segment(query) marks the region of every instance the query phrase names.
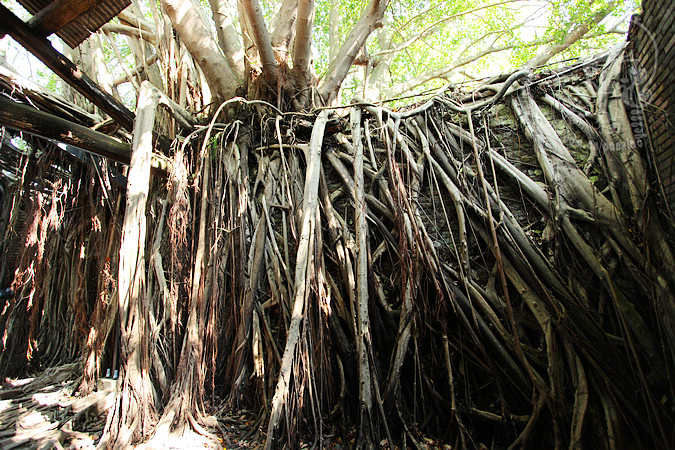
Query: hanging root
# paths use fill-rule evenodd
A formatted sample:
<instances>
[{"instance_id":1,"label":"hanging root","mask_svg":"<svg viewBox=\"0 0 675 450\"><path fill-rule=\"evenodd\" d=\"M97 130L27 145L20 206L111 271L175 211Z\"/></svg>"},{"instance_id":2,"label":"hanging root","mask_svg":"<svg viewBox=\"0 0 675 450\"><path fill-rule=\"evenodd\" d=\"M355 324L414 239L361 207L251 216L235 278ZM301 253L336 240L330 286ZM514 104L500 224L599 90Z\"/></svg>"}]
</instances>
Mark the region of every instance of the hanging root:
<instances>
[{"instance_id":1,"label":"hanging root","mask_svg":"<svg viewBox=\"0 0 675 450\"><path fill-rule=\"evenodd\" d=\"M142 442L158 447L201 435L207 445L248 445L243 440L265 441L266 448L306 445L389 446L521 447L534 442L543 447L673 447L668 424L673 420L673 281L672 223L661 218L617 90L621 72L621 54L547 75L512 74L505 83L484 88L480 102L466 103L471 97L435 97L414 109L396 112L372 105L354 106L348 119L323 109L313 120L283 113L261 102L226 101L207 127L196 127L176 152L168 185L143 178L143 189L128 194L124 222L120 205L101 212L101 206L74 214L60 205L96 203L108 190L64 186L63 197L15 197L28 206L26 256L17 272L16 293L0 319L10 342L20 342L39 361L57 361L84 354L85 371L80 392L91 391L103 367L117 364L115 320L120 315L121 378L100 446ZM53 333L58 345L77 335L80 322L87 324L78 345L50 347L44 333ZM74 305L92 305L83 316L75 317ZM219 124L221 110L238 120ZM91 230L79 226L83 216L92 222ZM37 179L26 166L25 179ZM68 323L54 326L60 316Z\"/></svg>"}]
</instances>

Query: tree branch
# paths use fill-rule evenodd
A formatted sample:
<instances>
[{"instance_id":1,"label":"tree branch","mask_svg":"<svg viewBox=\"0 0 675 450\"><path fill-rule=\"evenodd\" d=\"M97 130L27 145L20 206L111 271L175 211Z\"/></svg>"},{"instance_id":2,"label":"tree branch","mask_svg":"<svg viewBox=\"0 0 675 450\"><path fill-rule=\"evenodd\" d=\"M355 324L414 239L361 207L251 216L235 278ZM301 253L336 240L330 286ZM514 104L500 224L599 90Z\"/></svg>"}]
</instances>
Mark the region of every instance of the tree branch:
<instances>
[{"instance_id":1,"label":"tree branch","mask_svg":"<svg viewBox=\"0 0 675 450\"><path fill-rule=\"evenodd\" d=\"M157 38L155 33L149 31L142 28L133 27L121 24L107 23L101 27L101 31L108 33L117 33L122 34L133 37L140 38L154 45L157 43Z\"/></svg>"},{"instance_id":2,"label":"tree branch","mask_svg":"<svg viewBox=\"0 0 675 450\"><path fill-rule=\"evenodd\" d=\"M262 65L263 73L270 84L276 83L279 78L278 68L271 42L269 33L258 0L242 0L243 11L246 15L250 27L251 37L258 51Z\"/></svg>"},{"instance_id":3,"label":"tree branch","mask_svg":"<svg viewBox=\"0 0 675 450\"><path fill-rule=\"evenodd\" d=\"M453 70L466 65L490 54L507 50L514 48L515 45L509 45L498 47L490 47L454 62L448 65L435 69L430 70L384 90L382 94L382 98L392 98L397 97L429 81L437 78L448 77Z\"/></svg>"},{"instance_id":4,"label":"tree branch","mask_svg":"<svg viewBox=\"0 0 675 450\"><path fill-rule=\"evenodd\" d=\"M270 449L275 441L275 433L280 426L283 410L288 408L288 401L291 376L295 372L297 349L301 336L301 326L304 320L305 303L309 300L312 284L310 278L313 266L317 263L315 259L315 240L313 236L317 231L318 206L318 194L321 166L322 144L325 128L328 118L328 111L323 109L318 116L313 128L307 153L307 163L302 210L302 218L296 260L292 314L281 364L269 419L265 448Z\"/></svg>"},{"instance_id":5,"label":"tree branch","mask_svg":"<svg viewBox=\"0 0 675 450\"><path fill-rule=\"evenodd\" d=\"M247 81L248 83L251 72L251 66L255 60L257 62L257 52L251 36L252 33L250 31L251 27L248 19L244 11L244 7L241 0L237 0L237 9L241 31L242 42L244 51L245 72L247 75Z\"/></svg>"},{"instance_id":6,"label":"tree branch","mask_svg":"<svg viewBox=\"0 0 675 450\"><path fill-rule=\"evenodd\" d=\"M381 21L388 4L388 0L371 0L363 12L359 20L349 34L341 48L336 58L331 61L327 72L323 80L319 85L318 92L324 101L329 102L334 99L351 66L367 39L374 29L380 26Z\"/></svg>"},{"instance_id":7,"label":"tree branch","mask_svg":"<svg viewBox=\"0 0 675 450\"><path fill-rule=\"evenodd\" d=\"M340 35L339 31L340 17L340 4L339 0L331 0L330 4L329 23L329 60L333 60L337 56L339 49L339 41Z\"/></svg>"},{"instance_id":8,"label":"tree branch","mask_svg":"<svg viewBox=\"0 0 675 450\"><path fill-rule=\"evenodd\" d=\"M117 86L123 83L127 82L132 81L135 76L145 71L146 67L150 66L156 62L160 56L156 53L151 56L145 60L144 64L138 66L127 73L113 80L113 86Z\"/></svg>"},{"instance_id":9,"label":"tree branch","mask_svg":"<svg viewBox=\"0 0 675 450\"><path fill-rule=\"evenodd\" d=\"M234 17L236 13L236 7L233 7L231 0L209 0L218 38L218 43L230 67L240 83L244 80L244 69L243 62L244 56L242 46L236 29L234 25Z\"/></svg>"},{"instance_id":10,"label":"tree branch","mask_svg":"<svg viewBox=\"0 0 675 450\"><path fill-rule=\"evenodd\" d=\"M286 61L290 44L293 37L293 26L296 20L298 5L298 0L283 0L280 4L279 8L275 13L273 21L273 27L271 39L272 46L276 54L276 60L281 63Z\"/></svg>"},{"instance_id":11,"label":"tree branch","mask_svg":"<svg viewBox=\"0 0 675 450\"><path fill-rule=\"evenodd\" d=\"M312 37L312 30L314 22L314 0L299 0L297 9L298 15L296 23L296 29L293 53L293 70L295 74L296 81L302 86L306 86L310 80Z\"/></svg>"},{"instance_id":12,"label":"tree branch","mask_svg":"<svg viewBox=\"0 0 675 450\"><path fill-rule=\"evenodd\" d=\"M595 14L590 22L577 25L576 27L563 38L562 43L548 46L542 53L529 60L526 64L527 67L535 67L543 65L549 61L555 55L564 51L579 40L585 36L592 27L597 25L616 8L618 2L611 2Z\"/></svg>"},{"instance_id":13,"label":"tree branch","mask_svg":"<svg viewBox=\"0 0 675 450\"><path fill-rule=\"evenodd\" d=\"M370 61L367 68L364 92L367 99L379 102L381 93L390 79L390 66L391 58L385 57L378 62ZM385 52L393 47L390 34L386 31L387 25L387 17L383 18L384 23L382 28L377 31L377 36L379 47Z\"/></svg>"},{"instance_id":14,"label":"tree branch","mask_svg":"<svg viewBox=\"0 0 675 450\"><path fill-rule=\"evenodd\" d=\"M126 9L120 12L117 17L121 22L125 22L135 27L140 28L144 31L154 33L155 26L141 17L140 17L132 11L131 6Z\"/></svg>"},{"instance_id":15,"label":"tree branch","mask_svg":"<svg viewBox=\"0 0 675 450\"><path fill-rule=\"evenodd\" d=\"M392 48L386 49L370 56L380 57L376 63L377 64L384 60L390 60L397 53L408 47L417 41L424 38L428 37L441 30L439 26L453 19L489 8L501 6L510 3L518 2L521 0L508 0L483 6L444 17L434 22L418 33ZM401 30L409 24L410 21L395 30L393 34L399 34Z\"/></svg>"},{"instance_id":16,"label":"tree branch","mask_svg":"<svg viewBox=\"0 0 675 450\"><path fill-rule=\"evenodd\" d=\"M220 51L210 31L193 6L192 2L179 0L161 0L162 7L169 17L174 27L188 50L202 70L214 97L221 100L233 97L239 84L231 68Z\"/></svg>"},{"instance_id":17,"label":"tree branch","mask_svg":"<svg viewBox=\"0 0 675 450\"><path fill-rule=\"evenodd\" d=\"M468 56L460 59L448 65L427 71L403 82L385 89L382 93L381 99L389 99L398 97L423 84L434 79L441 78L448 78L453 70L471 63L490 54L509 50L519 46L518 44L511 44L498 47L491 46L485 49ZM520 45L522 47L529 47L553 42L553 38L543 40L539 40Z\"/></svg>"}]
</instances>

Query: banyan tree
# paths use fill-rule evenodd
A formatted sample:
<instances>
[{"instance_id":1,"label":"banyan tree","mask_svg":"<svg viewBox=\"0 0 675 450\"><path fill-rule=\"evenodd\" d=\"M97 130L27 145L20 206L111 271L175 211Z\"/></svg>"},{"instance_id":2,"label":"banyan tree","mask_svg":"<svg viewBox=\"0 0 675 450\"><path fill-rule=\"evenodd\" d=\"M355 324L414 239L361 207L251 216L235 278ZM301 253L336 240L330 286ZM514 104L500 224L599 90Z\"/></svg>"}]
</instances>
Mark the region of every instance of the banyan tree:
<instances>
[{"instance_id":1,"label":"banyan tree","mask_svg":"<svg viewBox=\"0 0 675 450\"><path fill-rule=\"evenodd\" d=\"M168 0L142 8L135 2L109 23L129 3L64 1L24 4L34 16L25 22L0 5L1 30L37 56L70 86L57 94L21 77L7 62L0 70L0 189L2 242L0 344L0 447L52 448L73 445L118 448L141 444L161 448L195 445L289 447L311 446L499 448L673 448L675 333L673 226L658 149L665 142L651 133L673 107L646 102L668 91L644 90L646 70L666 74L668 58L657 64L641 56L649 23L673 20L675 7L645 0L642 18L634 18L629 40L595 56L545 64L596 28L618 5L609 1L591 8L561 36L539 41L540 49L522 69L477 82L448 84L425 95L413 90L425 80L411 76L396 85L384 75L396 62L391 56L436 32L431 25L403 42L391 29L389 13L408 4L371 0L339 34L338 2L282 0L273 18L258 0L210 1L212 19L199 2ZM138 65L116 78L98 54L122 58L114 33L125 33ZM476 60L510 46L495 42L426 76L441 78ZM433 26L472 14L482 17L488 6L478 2L446 15ZM312 37L329 41L329 57L318 77ZM75 50L67 59L43 37L55 32ZM369 80L345 100L345 79ZM384 100L408 94L404 107ZM376 33L378 53L366 42ZM321 21L330 33L316 34Z\"/></svg>"}]
</instances>

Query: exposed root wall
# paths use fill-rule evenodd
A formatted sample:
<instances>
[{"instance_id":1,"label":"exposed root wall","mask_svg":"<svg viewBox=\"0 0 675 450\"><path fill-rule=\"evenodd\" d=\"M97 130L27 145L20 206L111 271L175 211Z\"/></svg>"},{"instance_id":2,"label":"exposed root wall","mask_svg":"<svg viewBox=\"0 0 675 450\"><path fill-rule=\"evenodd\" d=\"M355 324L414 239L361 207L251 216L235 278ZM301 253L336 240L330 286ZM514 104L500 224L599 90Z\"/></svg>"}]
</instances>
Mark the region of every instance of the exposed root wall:
<instances>
[{"instance_id":1,"label":"exposed root wall","mask_svg":"<svg viewBox=\"0 0 675 450\"><path fill-rule=\"evenodd\" d=\"M617 96L619 51L606 58L551 74L516 73L479 103L461 104L455 95L436 98L410 112L394 112L372 105L355 106L349 120L324 111L315 116L279 115L262 103L231 102L223 107L239 120L199 127L181 142L168 183L150 190L144 209L149 231L139 247L144 287L136 293L147 322L138 360L122 348L122 373L132 365L148 377L147 407L159 413L142 416L149 428L131 429L139 417L110 414L129 435L116 434L123 444L145 440L157 446L190 430L221 437L228 411L253 410L258 415L248 437L274 447L338 436L362 447L388 440L399 446L420 445L430 438L462 447L539 445L547 447L672 446L673 290L672 224L659 215L651 182ZM60 295L68 294L70 332L59 339L82 350L84 392L115 354L117 334L109 301L117 296L115 275L121 212L117 205L102 216L98 207L53 222L48 208L39 209L37 229L61 229L87 250L85 261L61 258L72 276ZM97 191L80 189L76 204L97 204ZM23 277L16 284L25 290L9 308L9 319L32 287ZM34 306L46 311L60 298L54 290ZM82 223L103 216L110 228L90 229ZM116 402L133 392L122 381ZM54 268L42 265L44 278L54 279ZM54 326L51 316L31 333ZM97 273L96 281L81 280L86 273ZM14 338L25 342L30 326ZM118 303L123 318L129 305ZM47 344L37 340L36 355Z\"/></svg>"}]
</instances>

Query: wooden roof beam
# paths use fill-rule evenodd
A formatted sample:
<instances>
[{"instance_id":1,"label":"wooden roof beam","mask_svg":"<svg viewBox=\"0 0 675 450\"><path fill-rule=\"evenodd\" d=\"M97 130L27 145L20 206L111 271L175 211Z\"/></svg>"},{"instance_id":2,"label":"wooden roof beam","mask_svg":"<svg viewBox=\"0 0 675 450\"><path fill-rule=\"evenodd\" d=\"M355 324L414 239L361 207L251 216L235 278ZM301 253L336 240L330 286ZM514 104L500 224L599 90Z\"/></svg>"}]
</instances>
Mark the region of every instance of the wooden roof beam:
<instances>
[{"instance_id":1,"label":"wooden roof beam","mask_svg":"<svg viewBox=\"0 0 675 450\"><path fill-rule=\"evenodd\" d=\"M43 9L36 14L27 22L28 26L43 36L47 36L60 30L71 22L75 20L106 0L54 0Z\"/></svg>"},{"instance_id":2,"label":"wooden roof beam","mask_svg":"<svg viewBox=\"0 0 675 450\"><path fill-rule=\"evenodd\" d=\"M54 141L65 143L118 162L129 165L131 156L131 148L130 144L116 140L109 136L81 125L8 99L0 94L0 126L4 126ZM152 163L155 173L165 176L171 164L169 160L164 156L153 154Z\"/></svg>"},{"instance_id":3,"label":"wooden roof beam","mask_svg":"<svg viewBox=\"0 0 675 450\"><path fill-rule=\"evenodd\" d=\"M0 2L0 38L6 33L45 64L51 70L109 116L119 125L129 131L133 131L135 115L125 105L108 93L102 90L99 86L71 61L52 46L50 41L36 32ZM157 147L165 153L170 153L171 140L159 133L153 132ZM174 111L183 121L178 123L191 127L193 120L186 120L187 114L179 111Z\"/></svg>"},{"instance_id":4,"label":"wooden roof beam","mask_svg":"<svg viewBox=\"0 0 675 450\"><path fill-rule=\"evenodd\" d=\"M119 101L104 91L80 69L66 57L55 49L45 37L39 35L0 2L0 30L5 32L34 55L56 74L112 118L120 125L128 131L133 131L134 114Z\"/></svg>"}]
</instances>

